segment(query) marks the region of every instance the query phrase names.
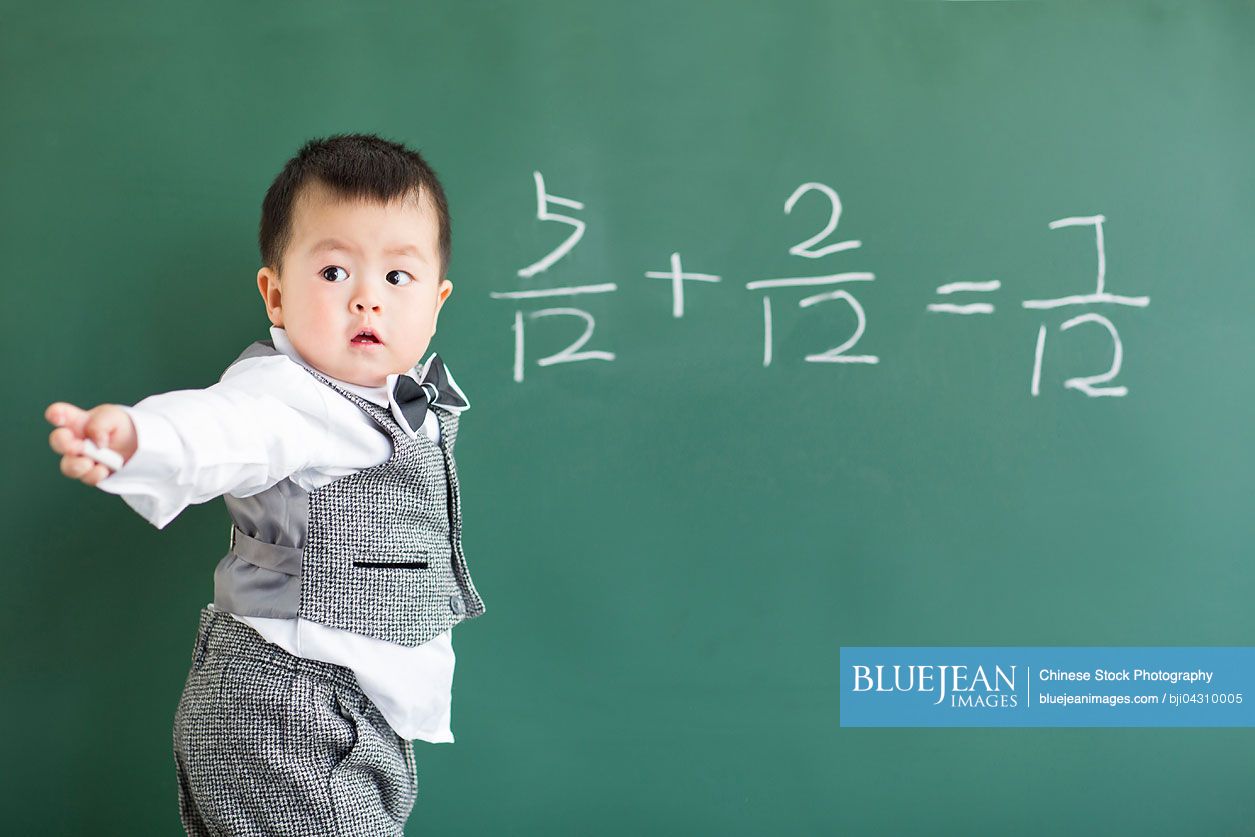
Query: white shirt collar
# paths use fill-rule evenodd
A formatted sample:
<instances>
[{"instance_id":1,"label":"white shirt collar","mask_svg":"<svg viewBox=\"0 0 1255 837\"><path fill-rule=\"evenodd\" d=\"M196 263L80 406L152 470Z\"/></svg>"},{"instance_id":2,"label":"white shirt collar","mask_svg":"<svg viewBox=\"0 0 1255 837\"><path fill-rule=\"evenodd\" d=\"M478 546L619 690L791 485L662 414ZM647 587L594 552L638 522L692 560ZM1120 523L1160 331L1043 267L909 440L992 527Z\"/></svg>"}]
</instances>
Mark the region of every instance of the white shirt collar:
<instances>
[{"instance_id":1,"label":"white shirt collar","mask_svg":"<svg viewBox=\"0 0 1255 837\"><path fill-rule=\"evenodd\" d=\"M400 374L404 374L417 382L421 381L437 353L433 351L417 372L413 368L405 373L389 373L383 386L372 387L350 383L328 375L305 361L287 337L285 328L272 325L269 330L275 349L307 368L315 370L338 385L382 407L388 407L399 424L413 438L423 428L410 428L400 408L392 397L393 387ZM449 384L466 404L460 407L447 407L441 403L440 408L458 414L470 407L469 400L455 381L446 364L445 371ZM426 421L435 421L433 412L429 410Z\"/></svg>"}]
</instances>

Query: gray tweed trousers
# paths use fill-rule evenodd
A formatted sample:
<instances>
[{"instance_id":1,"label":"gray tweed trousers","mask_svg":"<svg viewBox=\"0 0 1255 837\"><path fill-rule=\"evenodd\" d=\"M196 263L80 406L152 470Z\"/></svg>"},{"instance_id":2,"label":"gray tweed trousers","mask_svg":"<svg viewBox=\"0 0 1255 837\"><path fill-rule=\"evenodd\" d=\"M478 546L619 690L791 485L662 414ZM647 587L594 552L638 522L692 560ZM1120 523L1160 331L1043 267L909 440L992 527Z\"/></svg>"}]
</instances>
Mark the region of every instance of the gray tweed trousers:
<instances>
[{"instance_id":1,"label":"gray tweed trousers","mask_svg":"<svg viewBox=\"0 0 1255 837\"><path fill-rule=\"evenodd\" d=\"M268 642L253 629L210 605L201 611L192 664L174 717L173 746L177 775L180 819L188 835L303 835L401 835L417 796L418 784L413 746L391 728L373 702L363 693L351 668L297 657Z\"/></svg>"}]
</instances>

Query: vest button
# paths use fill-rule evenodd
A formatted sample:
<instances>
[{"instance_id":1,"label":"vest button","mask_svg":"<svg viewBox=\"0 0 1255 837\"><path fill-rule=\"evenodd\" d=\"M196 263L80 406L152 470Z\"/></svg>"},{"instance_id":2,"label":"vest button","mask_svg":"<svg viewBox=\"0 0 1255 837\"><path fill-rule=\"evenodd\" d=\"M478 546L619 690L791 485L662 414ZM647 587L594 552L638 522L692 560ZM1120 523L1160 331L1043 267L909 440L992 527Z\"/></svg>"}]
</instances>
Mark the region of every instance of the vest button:
<instances>
[{"instance_id":1,"label":"vest button","mask_svg":"<svg viewBox=\"0 0 1255 837\"><path fill-rule=\"evenodd\" d=\"M449 603L452 613L460 615L465 612L465 605L461 595L456 593L450 596Z\"/></svg>"}]
</instances>

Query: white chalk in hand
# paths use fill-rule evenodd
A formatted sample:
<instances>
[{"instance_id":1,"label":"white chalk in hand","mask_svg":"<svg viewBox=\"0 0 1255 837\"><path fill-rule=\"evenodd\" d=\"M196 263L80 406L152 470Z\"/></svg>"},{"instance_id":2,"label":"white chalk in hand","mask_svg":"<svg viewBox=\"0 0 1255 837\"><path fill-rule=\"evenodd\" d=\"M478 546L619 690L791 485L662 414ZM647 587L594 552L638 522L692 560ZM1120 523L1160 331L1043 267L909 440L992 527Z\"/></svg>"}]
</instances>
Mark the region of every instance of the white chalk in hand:
<instances>
[{"instance_id":1,"label":"white chalk in hand","mask_svg":"<svg viewBox=\"0 0 1255 837\"><path fill-rule=\"evenodd\" d=\"M118 471L124 463L121 454L107 448L99 448L89 439L84 439L81 455L86 456L107 467L112 471Z\"/></svg>"}]
</instances>

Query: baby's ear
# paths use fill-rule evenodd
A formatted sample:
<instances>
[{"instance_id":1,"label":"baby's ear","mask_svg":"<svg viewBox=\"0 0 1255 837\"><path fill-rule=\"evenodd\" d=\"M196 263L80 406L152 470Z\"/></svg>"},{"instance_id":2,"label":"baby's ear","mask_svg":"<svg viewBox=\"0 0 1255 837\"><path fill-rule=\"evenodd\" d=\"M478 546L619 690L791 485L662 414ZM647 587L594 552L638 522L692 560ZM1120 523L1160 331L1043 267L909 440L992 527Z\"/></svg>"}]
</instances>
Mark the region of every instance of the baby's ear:
<instances>
[{"instance_id":1,"label":"baby's ear","mask_svg":"<svg viewBox=\"0 0 1255 837\"><path fill-rule=\"evenodd\" d=\"M258 271L257 278L258 288L265 304L267 315L273 326L282 327L281 288L277 274L269 267L264 266Z\"/></svg>"}]
</instances>

